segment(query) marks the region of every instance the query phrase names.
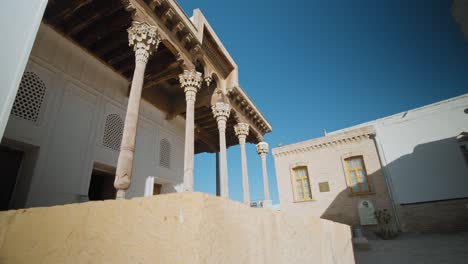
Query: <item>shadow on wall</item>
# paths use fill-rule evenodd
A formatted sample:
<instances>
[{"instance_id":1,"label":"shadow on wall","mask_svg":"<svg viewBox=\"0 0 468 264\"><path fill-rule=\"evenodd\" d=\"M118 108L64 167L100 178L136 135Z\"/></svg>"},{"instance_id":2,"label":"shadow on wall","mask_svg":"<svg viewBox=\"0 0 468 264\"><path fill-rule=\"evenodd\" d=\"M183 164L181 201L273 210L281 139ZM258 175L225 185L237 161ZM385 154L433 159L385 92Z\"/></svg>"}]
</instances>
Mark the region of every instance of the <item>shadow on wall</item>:
<instances>
[{"instance_id":1,"label":"shadow on wall","mask_svg":"<svg viewBox=\"0 0 468 264\"><path fill-rule=\"evenodd\" d=\"M384 168L386 177L391 176L391 181L397 203L396 207L400 222L401 231L420 232L461 232L468 231L468 165L461 150L461 143L454 137L417 145L411 153L403 156L391 162ZM341 191L321 216L321 218L354 226L359 224L358 205L361 200L370 200L374 205L375 209L388 209L392 216L392 220L395 221L395 215L389 200L387 185L383 176L383 172L381 169L367 176L373 189L372 194L364 195L352 195L348 189ZM369 225L370 230L375 228Z\"/></svg>"},{"instance_id":2,"label":"shadow on wall","mask_svg":"<svg viewBox=\"0 0 468 264\"><path fill-rule=\"evenodd\" d=\"M383 178L382 169L377 171L368 175L368 180L371 187L371 193L367 194L359 194L361 195L352 194L350 190L346 189L339 192L321 216L321 218L345 224L352 226L356 226L360 225L358 209L359 203L364 200L370 201L376 210L383 209L387 209L392 217L393 222L395 219L388 194L388 190L385 183L385 179ZM367 227L372 231L377 231L377 225L372 225Z\"/></svg>"}]
</instances>

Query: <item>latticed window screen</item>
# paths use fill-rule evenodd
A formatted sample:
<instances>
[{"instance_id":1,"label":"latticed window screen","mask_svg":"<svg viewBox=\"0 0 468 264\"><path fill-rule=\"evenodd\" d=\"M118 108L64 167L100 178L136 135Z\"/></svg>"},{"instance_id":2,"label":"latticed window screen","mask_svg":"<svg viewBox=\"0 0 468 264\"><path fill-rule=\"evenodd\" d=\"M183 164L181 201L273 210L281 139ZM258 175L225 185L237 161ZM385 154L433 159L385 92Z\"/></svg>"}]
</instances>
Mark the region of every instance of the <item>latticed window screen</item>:
<instances>
[{"instance_id":1,"label":"latticed window screen","mask_svg":"<svg viewBox=\"0 0 468 264\"><path fill-rule=\"evenodd\" d=\"M119 115L115 114L109 114L106 118L104 133L103 138L103 145L109 148L114 150L119 151L120 149L122 138L123 133L124 123L122 119Z\"/></svg>"},{"instance_id":2,"label":"latticed window screen","mask_svg":"<svg viewBox=\"0 0 468 264\"><path fill-rule=\"evenodd\" d=\"M294 171L295 189L296 197L296 201L303 201L310 200L312 199L312 195L310 187L310 182L308 174L307 167L298 167L293 170Z\"/></svg>"},{"instance_id":3,"label":"latticed window screen","mask_svg":"<svg viewBox=\"0 0 468 264\"><path fill-rule=\"evenodd\" d=\"M348 185L350 186L352 193L365 193L370 192L370 187L368 183L367 174L365 168L364 162L362 156L357 156L359 157L354 157L346 159L345 162L346 169L348 181Z\"/></svg>"},{"instance_id":4,"label":"latticed window screen","mask_svg":"<svg viewBox=\"0 0 468 264\"><path fill-rule=\"evenodd\" d=\"M161 167L170 168L171 162L171 146L169 141L165 138L160 141L160 155L159 164Z\"/></svg>"},{"instance_id":5,"label":"latticed window screen","mask_svg":"<svg viewBox=\"0 0 468 264\"><path fill-rule=\"evenodd\" d=\"M23 75L12 109L11 114L20 118L33 122L37 122L42 104L43 103L46 91L46 87L43 81L35 73L31 72L25 72Z\"/></svg>"}]
</instances>

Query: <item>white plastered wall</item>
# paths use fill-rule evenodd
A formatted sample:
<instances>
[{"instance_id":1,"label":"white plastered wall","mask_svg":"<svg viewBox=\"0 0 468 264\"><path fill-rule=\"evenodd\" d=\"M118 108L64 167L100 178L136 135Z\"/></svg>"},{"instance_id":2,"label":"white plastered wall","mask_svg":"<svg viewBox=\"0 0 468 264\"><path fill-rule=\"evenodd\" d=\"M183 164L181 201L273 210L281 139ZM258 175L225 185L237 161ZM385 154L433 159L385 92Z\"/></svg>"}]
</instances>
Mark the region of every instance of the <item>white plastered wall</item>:
<instances>
[{"instance_id":1,"label":"white plastered wall","mask_svg":"<svg viewBox=\"0 0 468 264\"><path fill-rule=\"evenodd\" d=\"M0 29L0 34L2 37L2 47L0 50L0 83L1 87L0 92L0 137L3 135L8 119L9 114L14 101L17 90L35 38L42 17L47 4L47 0L16 0L14 1L3 1L0 10L0 22L2 26Z\"/></svg>"},{"instance_id":2,"label":"white plastered wall","mask_svg":"<svg viewBox=\"0 0 468 264\"><path fill-rule=\"evenodd\" d=\"M464 113L464 109L468 108L468 94L454 99L407 112L382 121L377 121L374 125L383 153L386 168L391 178L398 203L402 204L442 200L468 197L468 167L464 159L456 138L461 132L468 131L468 114Z\"/></svg>"},{"instance_id":3,"label":"white plastered wall","mask_svg":"<svg viewBox=\"0 0 468 264\"><path fill-rule=\"evenodd\" d=\"M468 197L468 167L464 159L456 138L460 133L468 131L468 114L464 112L468 107L468 94L460 96L397 114L329 133L331 135L366 126L373 126L376 132L376 137L384 171L390 182L396 203L404 204L435 201Z\"/></svg>"},{"instance_id":4,"label":"white plastered wall","mask_svg":"<svg viewBox=\"0 0 468 264\"><path fill-rule=\"evenodd\" d=\"M116 168L118 152L103 145L102 141L106 116L110 114L117 114L124 119L127 100L128 81L83 50L58 34L43 23L39 30L26 70L31 71L38 75L46 85L47 89L45 100L41 108L38 122L32 123L11 115L5 133L4 142L20 142L20 145L26 145L37 152L31 175L32 180L27 196L27 206L55 205L80 201L87 195L94 162ZM182 182L182 175L183 153L184 120L179 117L171 121L166 121L163 113L144 100L141 105L139 125L137 134L132 183L128 193L129 197L144 196L146 176L155 176L165 184L164 192L176 191L175 187ZM167 138L171 144L171 169L159 167L159 144L161 137Z\"/></svg>"}]
</instances>

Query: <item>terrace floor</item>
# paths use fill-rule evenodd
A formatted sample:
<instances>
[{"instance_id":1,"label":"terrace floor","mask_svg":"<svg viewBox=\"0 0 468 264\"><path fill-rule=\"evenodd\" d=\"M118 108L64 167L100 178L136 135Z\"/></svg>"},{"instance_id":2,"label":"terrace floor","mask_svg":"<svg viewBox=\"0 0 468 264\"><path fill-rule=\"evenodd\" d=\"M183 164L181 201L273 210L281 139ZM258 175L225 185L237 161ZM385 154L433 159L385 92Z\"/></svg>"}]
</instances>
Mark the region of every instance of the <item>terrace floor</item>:
<instances>
[{"instance_id":1,"label":"terrace floor","mask_svg":"<svg viewBox=\"0 0 468 264\"><path fill-rule=\"evenodd\" d=\"M412 263L416 264L420 263L429 264L441 264L446 263L455 264L468 263L468 233L456 233L454 234L401 234L396 238L392 240L382 240L378 238L369 238L370 250L355 250L355 254L356 264L366 264L371 263L388 264L392 263L401 264Z\"/></svg>"}]
</instances>

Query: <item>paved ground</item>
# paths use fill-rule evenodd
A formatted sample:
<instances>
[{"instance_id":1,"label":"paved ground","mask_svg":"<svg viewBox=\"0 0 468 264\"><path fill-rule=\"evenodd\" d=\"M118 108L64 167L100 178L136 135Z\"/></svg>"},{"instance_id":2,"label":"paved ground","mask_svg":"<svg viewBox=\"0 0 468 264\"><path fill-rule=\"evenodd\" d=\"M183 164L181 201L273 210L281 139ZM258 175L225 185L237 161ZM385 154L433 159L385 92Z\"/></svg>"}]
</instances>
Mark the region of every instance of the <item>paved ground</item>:
<instances>
[{"instance_id":1,"label":"paved ground","mask_svg":"<svg viewBox=\"0 0 468 264\"><path fill-rule=\"evenodd\" d=\"M468 233L460 233L458 234L426 234L422 235L410 234L401 235L393 240L379 240L375 238L368 240L371 246L371 250L355 250L356 264L388 264L404 264L408 263L415 264L446 264L464 264L468 263Z\"/></svg>"}]
</instances>

